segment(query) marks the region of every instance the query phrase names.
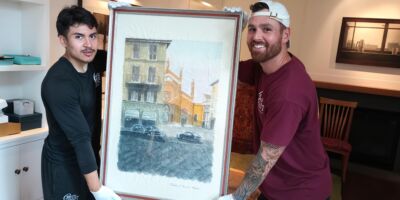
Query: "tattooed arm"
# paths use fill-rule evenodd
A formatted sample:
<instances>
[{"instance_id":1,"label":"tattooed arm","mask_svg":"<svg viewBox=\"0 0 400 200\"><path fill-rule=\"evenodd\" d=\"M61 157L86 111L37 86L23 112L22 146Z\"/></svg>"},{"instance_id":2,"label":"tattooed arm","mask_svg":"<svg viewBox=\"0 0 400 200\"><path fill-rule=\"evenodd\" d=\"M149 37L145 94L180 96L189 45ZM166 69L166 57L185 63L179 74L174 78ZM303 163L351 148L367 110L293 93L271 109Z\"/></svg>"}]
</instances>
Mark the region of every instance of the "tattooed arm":
<instances>
[{"instance_id":1,"label":"tattooed arm","mask_svg":"<svg viewBox=\"0 0 400 200\"><path fill-rule=\"evenodd\" d=\"M240 185L237 189L233 194L234 200L244 200L252 194L259 186L264 180L269 172L275 164L283 152L286 147L278 146L267 143L261 141L261 145L259 150L256 156L251 165L247 171L243 180Z\"/></svg>"}]
</instances>

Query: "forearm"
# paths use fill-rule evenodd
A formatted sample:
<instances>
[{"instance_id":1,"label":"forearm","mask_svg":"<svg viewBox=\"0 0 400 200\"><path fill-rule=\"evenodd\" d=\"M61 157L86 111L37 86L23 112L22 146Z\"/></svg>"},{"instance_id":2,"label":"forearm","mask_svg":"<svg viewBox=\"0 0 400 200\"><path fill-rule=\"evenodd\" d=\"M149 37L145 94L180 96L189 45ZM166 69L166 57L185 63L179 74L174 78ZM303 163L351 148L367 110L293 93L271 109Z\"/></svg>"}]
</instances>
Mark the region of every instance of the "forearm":
<instances>
[{"instance_id":1,"label":"forearm","mask_svg":"<svg viewBox=\"0 0 400 200\"><path fill-rule=\"evenodd\" d=\"M233 194L234 200L244 200L252 194L261 184L264 180L271 169L275 164L280 156L283 152L285 148L262 142L260 148L256 156L251 165L247 171L244 178L242 182L238 188Z\"/></svg>"},{"instance_id":2,"label":"forearm","mask_svg":"<svg viewBox=\"0 0 400 200\"><path fill-rule=\"evenodd\" d=\"M253 161L249 169L248 169L242 182L235 192L233 193L233 197L237 200L244 200L254 192L262 182L264 180L265 176L264 169L267 163L261 156L260 152L259 152L256 157Z\"/></svg>"},{"instance_id":3,"label":"forearm","mask_svg":"<svg viewBox=\"0 0 400 200\"><path fill-rule=\"evenodd\" d=\"M101 185L100 181L98 177L97 171L94 171L87 174L84 174L85 179L88 186L89 190L93 192L97 192L100 189Z\"/></svg>"},{"instance_id":4,"label":"forearm","mask_svg":"<svg viewBox=\"0 0 400 200\"><path fill-rule=\"evenodd\" d=\"M88 174L94 171L98 170L96 160L92 146L91 141L86 139L84 140L86 141L82 141L79 143L74 143L73 146L76 157L77 162L81 173L84 174Z\"/></svg>"}]
</instances>

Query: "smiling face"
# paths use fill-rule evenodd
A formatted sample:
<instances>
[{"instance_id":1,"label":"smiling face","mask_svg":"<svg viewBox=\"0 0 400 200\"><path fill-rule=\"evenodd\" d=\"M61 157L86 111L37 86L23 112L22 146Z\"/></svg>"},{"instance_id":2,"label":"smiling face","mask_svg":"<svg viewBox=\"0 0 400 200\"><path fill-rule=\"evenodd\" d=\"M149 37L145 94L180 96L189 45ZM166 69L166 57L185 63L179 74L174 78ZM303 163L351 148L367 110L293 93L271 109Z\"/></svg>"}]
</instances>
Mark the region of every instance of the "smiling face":
<instances>
[{"instance_id":1,"label":"smiling face","mask_svg":"<svg viewBox=\"0 0 400 200\"><path fill-rule=\"evenodd\" d=\"M84 69L85 66L94 59L97 51L97 29L94 27L90 28L84 24L77 24L70 27L66 37L61 34L59 37L61 44L65 47L66 51L64 56L69 60L78 71L81 71L78 69Z\"/></svg>"},{"instance_id":2,"label":"smiling face","mask_svg":"<svg viewBox=\"0 0 400 200\"><path fill-rule=\"evenodd\" d=\"M282 52L287 49L286 46L287 40L288 42L289 33L288 29L283 26L277 21L266 16L254 16L250 18L248 28L247 43L253 60L261 63L270 60L274 58Z\"/></svg>"}]
</instances>

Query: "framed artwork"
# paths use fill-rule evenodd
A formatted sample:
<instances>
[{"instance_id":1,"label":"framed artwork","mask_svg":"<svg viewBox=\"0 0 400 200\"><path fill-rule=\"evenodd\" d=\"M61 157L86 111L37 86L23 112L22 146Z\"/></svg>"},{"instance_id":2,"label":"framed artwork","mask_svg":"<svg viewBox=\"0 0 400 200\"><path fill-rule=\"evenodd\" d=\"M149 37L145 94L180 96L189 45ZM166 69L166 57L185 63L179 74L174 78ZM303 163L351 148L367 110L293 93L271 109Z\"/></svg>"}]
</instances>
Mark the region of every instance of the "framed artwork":
<instances>
[{"instance_id":1,"label":"framed artwork","mask_svg":"<svg viewBox=\"0 0 400 200\"><path fill-rule=\"evenodd\" d=\"M105 113L103 127L102 165L101 174L102 183L111 188L123 198L156 199L213 199L226 192L227 184L233 121L233 112L237 79L237 71L242 18L241 14L215 11L174 10L132 7L111 10L110 18Z\"/></svg>"},{"instance_id":2,"label":"framed artwork","mask_svg":"<svg viewBox=\"0 0 400 200\"><path fill-rule=\"evenodd\" d=\"M378 66L400 68L400 19L389 19L367 18L359 18L343 17L337 54L336 62L341 63Z\"/></svg>"}]
</instances>

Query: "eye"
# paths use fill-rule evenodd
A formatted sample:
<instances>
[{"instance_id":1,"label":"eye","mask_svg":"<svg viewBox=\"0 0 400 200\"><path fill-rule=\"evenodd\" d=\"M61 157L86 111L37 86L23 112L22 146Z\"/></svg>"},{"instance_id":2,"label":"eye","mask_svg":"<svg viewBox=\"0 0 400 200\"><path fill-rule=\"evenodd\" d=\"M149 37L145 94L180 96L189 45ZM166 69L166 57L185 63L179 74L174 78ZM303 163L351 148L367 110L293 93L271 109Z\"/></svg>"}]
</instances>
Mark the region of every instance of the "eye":
<instances>
[{"instance_id":1,"label":"eye","mask_svg":"<svg viewBox=\"0 0 400 200\"><path fill-rule=\"evenodd\" d=\"M264 31L262 32L268 32L272 31L272 29L268 27L264 27L262 30Z\"/></svg>"},{"instance_id":2,"label":"eye","mask_svg":"<svg viewBox=\"0 0 400 200\"><path fill-rule=\"evenodd\" d=\"M89 36L91 40L92 39L96 39L97 38L97 34L94 34Z\"/></svg>"},{"instance_id":3,"label":"eye","mask_svg":"<svg viewBox=\"0 0 400 200\"><path fill-rule=\"evenodd\" d=\"M248 32L255 32L257 30L253 27L248 27Z\"/></svg>"},{"instance_id":4,"label":"eye","mask_svg":"<svg viewBox=\"0 0 400 200\"><path fill-rule=\"evenodd\" d=\"M83 38L83 36L81 35L75 35L75 37L73 38L80 40L84 39Z\"/></svg>"}]
</instances>

